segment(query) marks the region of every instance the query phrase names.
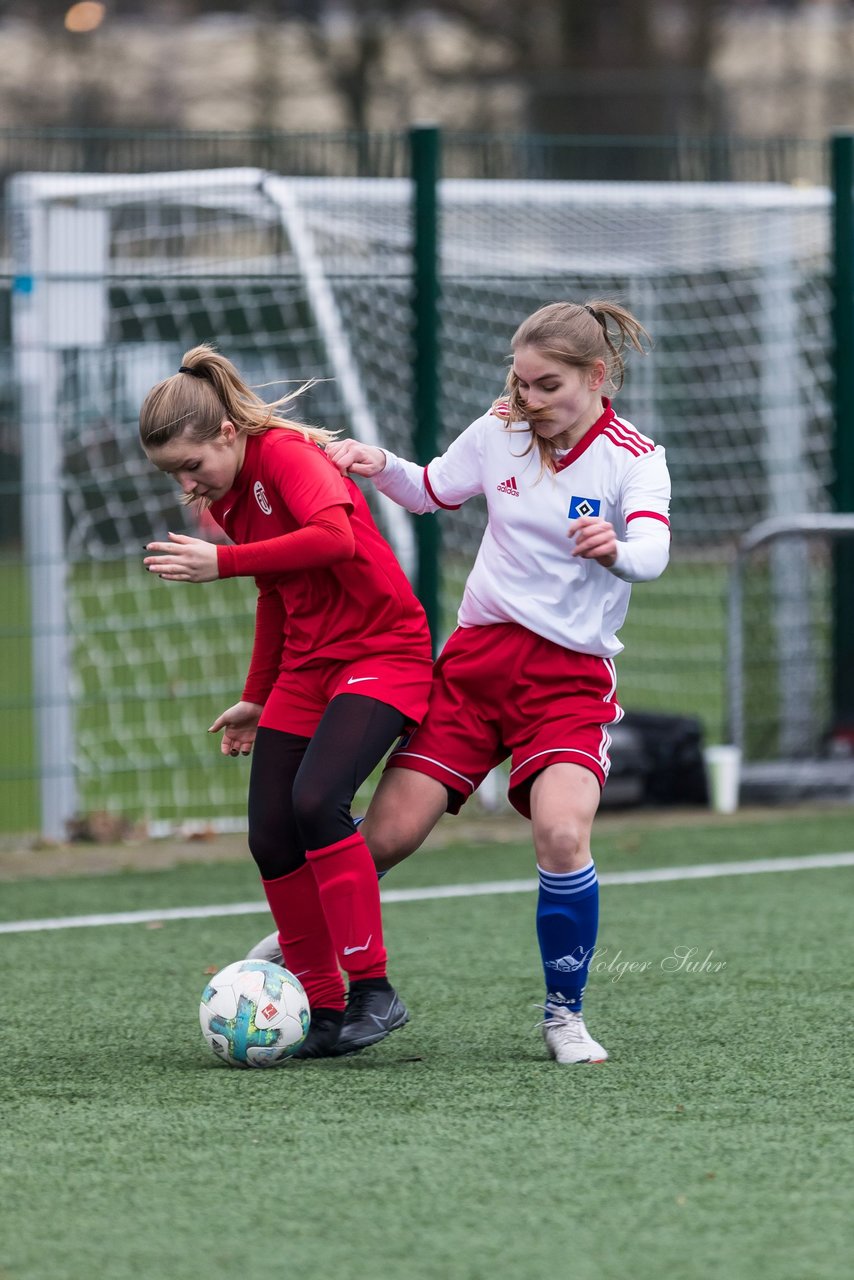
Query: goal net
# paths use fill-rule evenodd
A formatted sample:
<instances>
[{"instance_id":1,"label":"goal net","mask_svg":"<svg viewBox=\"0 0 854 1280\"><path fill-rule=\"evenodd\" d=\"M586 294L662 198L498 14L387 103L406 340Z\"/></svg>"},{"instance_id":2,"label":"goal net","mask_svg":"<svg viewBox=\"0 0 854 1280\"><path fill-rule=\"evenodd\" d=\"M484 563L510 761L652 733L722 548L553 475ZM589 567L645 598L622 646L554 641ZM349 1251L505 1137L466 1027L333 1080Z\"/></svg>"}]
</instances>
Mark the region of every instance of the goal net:
<instances>
[{"instance_id":1,"label":"goal net","mask_svg":"<svg viewBox=\"0 0 854 1280\"><path fill-rule=\"evenodd\" d=\"M144 460L135 437L139 403L152 384L175 370L186 347L213 340L256 385L324 378L299 409L310 420L412 455L411 185L404 179L293 179L249 169L128 176L18 175L7 186L13 229L12 351L23 443L26 542L35 634L33 660L46 829L57 830L71 812L105 808L162 825L189 818L241 823L245 807L245 764L220 759L205 726L239 694L251 645L253 586L247 580L186 588L145 576L142 543L189 527L175 489ZM441 182L441 448L501 392L512 332L525 316L547 300L607 296L626 303L654 335L654 353L631 361L617 410L667 447L674 481L674 561L661 581L636 590L620 663L623 705L699 714L714 738L723 731L726 567L734 540L758 518L826 509L830 462L827 191L768 185L448 181ZM769 568L795 595L777 620L764 609L755 670L767 693L760 751L814 735L823 715L818 606L803 563ZM442 518L442 620L447 632L483 527L484 508L476 502ZM409 573L414 569L410 518L382 501L377 516ZM808 706L797 709L786 694L805 656L812 668Z\"/></svg>"}]
</instances>

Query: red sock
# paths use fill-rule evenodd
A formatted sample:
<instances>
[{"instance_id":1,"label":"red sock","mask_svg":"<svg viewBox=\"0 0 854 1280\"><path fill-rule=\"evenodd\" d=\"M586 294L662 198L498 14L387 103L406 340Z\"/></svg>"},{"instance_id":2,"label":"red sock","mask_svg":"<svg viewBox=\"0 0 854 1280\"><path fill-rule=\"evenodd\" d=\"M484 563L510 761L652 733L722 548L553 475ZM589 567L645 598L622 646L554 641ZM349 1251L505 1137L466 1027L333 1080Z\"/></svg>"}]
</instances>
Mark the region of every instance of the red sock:
<instances>
[{"instance_id":1,"label":"red sock","mask_svg":"<svg viewBox=\"0 0 854 1280\"><path fill-rule=\"evenodd\" d=\"M379 888L375 866L366 843L358 831L350 837L319 849L307 851L307 860L315 876L330 934L341 966L353 980L386 977L386 951L383 941Z\"/></svg>"},{"instance_id":2,"label":"red sock","mask_svg":"<svg viewBox=\"0 0 854 1280\"><path fill-rule=\"evenodd\" d=\"M311 1008L345 1009L346 1001L344 986L314 875L307 862L296 871L274 880L261 880L276 925L285 966L303 983Z\"/></svg>"}]
</instances>

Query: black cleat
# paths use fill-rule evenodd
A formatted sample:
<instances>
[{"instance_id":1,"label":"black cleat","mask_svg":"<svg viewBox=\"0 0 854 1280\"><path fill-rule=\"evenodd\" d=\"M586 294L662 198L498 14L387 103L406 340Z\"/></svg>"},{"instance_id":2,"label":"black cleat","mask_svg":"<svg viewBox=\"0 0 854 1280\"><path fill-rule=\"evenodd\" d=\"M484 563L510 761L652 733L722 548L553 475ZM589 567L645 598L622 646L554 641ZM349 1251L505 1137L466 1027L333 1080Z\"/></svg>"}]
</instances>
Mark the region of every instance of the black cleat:
<instances>
[{"instance_id":1,"label":"black cleat","mask_svg":"<svg viewBox=\"0 0 854 1280\"><path fill-rule=\"evenodd\" d=\"M351 986L343 1022L335 1051L338 1056L357 1052L384 1039L391 1032L405 1025L409 1019L408 1011L394 989L390 986L381 989L356 983Z\"/></svg>"},{"instance_id":2,"label":"black cleat","mask_svg":"<svg viewBox=\"0 0 854 1280\"><path fill-rule=\"evenodd\" d=\"M310 1027L305 1040L298 1050L290 1056L290 1060L298 1060L336 1056L338 1040L345 1012L339 1010L319 1008L311 1012Z\"/></svg>"}]
</instances>

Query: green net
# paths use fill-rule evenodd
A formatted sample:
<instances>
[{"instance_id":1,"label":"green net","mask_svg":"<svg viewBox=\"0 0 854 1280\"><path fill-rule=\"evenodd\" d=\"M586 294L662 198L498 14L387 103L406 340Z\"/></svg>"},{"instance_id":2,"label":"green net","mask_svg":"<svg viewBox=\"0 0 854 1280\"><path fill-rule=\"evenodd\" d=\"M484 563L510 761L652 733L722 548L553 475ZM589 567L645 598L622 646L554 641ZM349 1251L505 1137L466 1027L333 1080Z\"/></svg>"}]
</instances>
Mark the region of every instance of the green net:
<instances>
[{"instance_id":1,"label":"green net","mask_svg":"<svg viewBox=\"0 0 854 1280\"><path fill-rule=\"evenodd\" d=\"M204 728L240 692L251 643L253 588L245 581L194 587L167 586L144 575L141 544L171 530L191 530L175 489L143 459L136 440L137 407L151 385L176 369L185 348L210 340L238 363L248 380L276 395L309 376L323 380L299 406L304 418L412 455L411 186L405 179L290 179L257 170L23 180L13 202L18 225L30 239L35 291L18 288L12 310L12 359L25 441L52 436L58 444L62 530L42 555L58 557L68 678L34 690L49 725L53 701L66 700L73 738L70 762L82 811L106 807L158 824L189 817L241 822L247 782L243 768L221 758ZM617 411L667 448L674 485L672 564L661 581L636 588L623 638L627 649L618 662L624 706L699 715L713 738L723 732L726 569L738 535L764 516L827 510L831 454L827 191L772 184L528 182L446 180L441 185L441 449L502 392L512 332L526 315L548 300L611 297L626 304L652 333L656 346L648 358L631 358ZM761 753L814 744L827 715L827 576L801 556L798 571L774 557L760 574L748 645L754 749ZM484 525L482 502L442 517L441 626L447 633ZM380 523L410 573L414 569L411 521L404 514L371 496ZM24 498L31 530L58 495L31 470Z\"/></svg>"}]
</instances>

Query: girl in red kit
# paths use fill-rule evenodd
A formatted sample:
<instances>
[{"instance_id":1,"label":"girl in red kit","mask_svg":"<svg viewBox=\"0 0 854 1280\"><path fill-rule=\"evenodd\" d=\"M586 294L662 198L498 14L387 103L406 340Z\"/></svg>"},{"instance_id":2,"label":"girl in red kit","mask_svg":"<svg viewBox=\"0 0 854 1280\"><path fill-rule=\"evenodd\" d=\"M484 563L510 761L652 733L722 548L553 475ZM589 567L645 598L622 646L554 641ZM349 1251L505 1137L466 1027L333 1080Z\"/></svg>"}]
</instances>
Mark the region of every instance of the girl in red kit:
<instances>
[{"instance_id":1,"label":"girl in red kit","mask_svg":"<svg viewBox=\"0 0 854 1280\"><path fill-rule=\"evenodd\" d=\"M349 813L354 793L398 737L424 716L431 679L431 648L425 616L389 546L379 534L361 492L332 465L324 451L332 434L287 420L280 412L293 395L266 404L243 380L233 364L206 344L186 352L180 370L150 390L140 412L140 440L149 460L179 483L187 500L202 502L235 545L218 545L180 534L147 545L146 568L166 581L199 583L234 576L253 576L258 589L254 647L242 698L216 718L209 731L223 731L222 753L253 755L249 792L249 842L278 931L284 962L305 986L312 1009L310 1033L296 1057L319 1057L354 1052L378 1041L408 1020L407 1010L387 979L377 876L372 858Z\"/></svg>"}]
</instances>

